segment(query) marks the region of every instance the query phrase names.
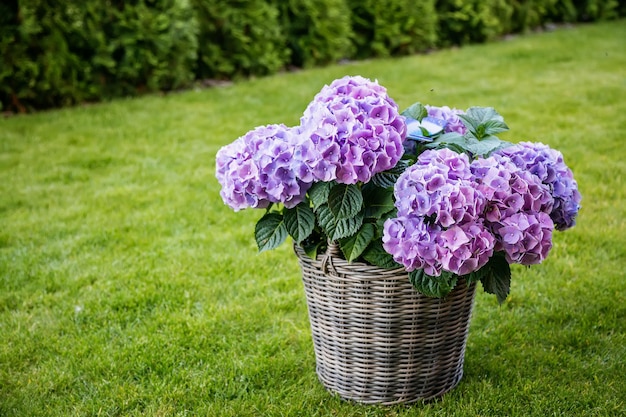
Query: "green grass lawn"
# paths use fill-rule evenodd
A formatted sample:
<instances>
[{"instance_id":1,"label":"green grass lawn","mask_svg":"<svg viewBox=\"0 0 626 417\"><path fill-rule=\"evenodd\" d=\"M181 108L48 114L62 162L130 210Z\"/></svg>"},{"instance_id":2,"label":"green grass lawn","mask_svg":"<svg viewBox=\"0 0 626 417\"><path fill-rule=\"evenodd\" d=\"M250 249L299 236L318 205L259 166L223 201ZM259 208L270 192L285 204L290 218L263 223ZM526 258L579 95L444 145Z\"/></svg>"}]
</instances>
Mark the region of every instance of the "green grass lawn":
<instances>
[{"instance_id":1,"label":"green grass lawn","mask_svg":"<svg viewBox=\"0 0 626 417\"><path fill-rule=\"evenodd\" d=\"M626 159L626 24L624 20L523 36L496 43L435 52L429 55L354 63L252 80L225 87L127 100L0 119L0 416L597 416L617 416L626 413ZM330 396L317 380L304 293L295 256L288 245L257 255L252 229L261 212L250 210L234 213L222 203L214 175L216 151L254 127L271 123L296 124L306 105L323 85L348 73L380 80L402 109L416 101L465 109L472 105L496 107L512 129L503 139L540 141L562 151L577 180L584 199L576 228L555 235L551 256L539 267L515 268L510 297L501 307L493 296L478 292L466 354L465 375L459 386L437 402L397 407L361 406Z\"/></svg>"}]
</instances>

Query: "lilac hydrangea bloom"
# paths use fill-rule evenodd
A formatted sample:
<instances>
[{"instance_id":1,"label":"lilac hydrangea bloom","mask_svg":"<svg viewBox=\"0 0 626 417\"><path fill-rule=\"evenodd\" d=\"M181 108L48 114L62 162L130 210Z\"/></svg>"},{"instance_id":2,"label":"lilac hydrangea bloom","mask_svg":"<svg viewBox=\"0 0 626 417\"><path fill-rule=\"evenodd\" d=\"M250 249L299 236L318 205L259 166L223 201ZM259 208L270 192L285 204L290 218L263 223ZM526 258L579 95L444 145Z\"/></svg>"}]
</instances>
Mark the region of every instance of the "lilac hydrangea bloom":
<instances>
[{"instance_id":1,"label":"lilac hydrangea bloom","mask_svg":"<svg viewBox=\"0 0 626 417\"><path fill-rule=\"evenodd\" d=\"M386 88L366 78L359 76L347 76L335 80L329 85L325 85L316 95L304 112L303 119L311 119L314 115L318 108L317 106L335 100L336 98L349 97L359 101L368 98L381 98L396 107L395 103L387 94Z\"/></svg>"},{"instance_id":2,"label":"lilac hydrangea bloom","mask_svg":"<svg viewBox=\"0 0 626 417\"><path fill-rule=\"evenodd\" d=\"M444 129L445 133L455 132L463 135L467 132L467 128L460 118L457 115L465 113L461 110L457 109L446 106L440 107L425 105L429 116L432 117L445 120L446 121L446 125Z\"/></svg>"},{"instance_id":3,"label":"lilac hydrangea bloom","mask_svg":"<svg viewBox=\"0 0 626 417\"><path fill-rule=\"evenodd\" d=\"M478 189L488 201L487 205L486 220L492 222L496 222L503 218L521 211L540 212L550 213L554 201L548 189L538 178L527 171L518 168L508 158L496 155L487 158L483 158L473 161L470 168L475 180L478 184Z\"/></svg>"},{"instance_id":4,"label":"lilac hydrangea bloom","mask_svg":"<svg viewBox=\"0 0 626 417\"><path fill-rule=\"evenodd\" d=\"M494 224L495 233L498 238L495 249L497 251L503 250L508 263L516 263L524 265L529 265L541 263L547 256L552 246L552 232L554 227L553 223L548 214L541 212L520 212L504 218L499 222Z\"/></svg>"},{"instance_id":5,"label":"lilac hydrangea bloom","mask_svg":"<svg viewBox=\"0 0 626 417\"><path fill-rule=\"evenodd\" d=\"M459 154L447 149L425 151L419 156L417 162L406 170L399 178L394 189L394 194L399 216L413 215L418 216L434 216L435 222L443 227L447 227L463 222L470 222L476 219L485 208L485 200L481 193L477 192L471 179L470 163L466 154Z\"/></svg>"},{"instance_id":6,"label":"lilac hydrangea bloom","mask_svg":"<svg viewBox=\"0 0 626 417\"><path fill-rule=\"evenodd\" d=\"M496 251L504 250L508 263L517 263L528 265L541 262L547 255L552 246L551 235L554 226L549 216L553 206L553 200L548 188L543 184L537 176L519 168L511 162L509 158L499 155L494 155L488 158L473 161L470 168L478 185L478 189L487 199L487 208L484 216L486 225L496 237Z\"/></svg>"},{"instance_id":7,"label":"lilac hydrangea bloom","mask_svg":"<svg viewBox=\"0 0 626 417\"><path fill-rule=\"evenodd\" d=\"M478 270L484 266L488 262L494 251L495 239L493 235L486 229L481 221L478 220L474 222L464 223L459 226L455 225L441 234L441 241L444 252L441 261L443 269L454 273L458 275L465 275Z\"/></svg>"},{"instance_id":8,"label":"lilac hydrangea bloom","mask_svg":"<svg viewBox=\"0 0 626 417\"><path fill-rule=\"evenodd\" d=\"M394 101L387 96L385 88L362 77L343 77L323 88L305 110L300 127L301 134L309 139L313 145L306 148L312 152L307 159L307 165L314 180L325 181L335 180L340 183L349 184L369 181L374 174L387 170L395 166L404 153L403 143L406 133L406 126Z\"/></svg>"},{"instance_id":9,"label":"lilac hydrangea bloom","mask_svg":"<svg viewBox=\"0 0 626 417\"><path fill-rule=\"evenodd\" d=\"M422 269L429 275L439 276L443 270L462 275L478 270L487 263L493 253L495 242L494 237L485 226L481 217L486 203L484 196L476 189L471 175L469 158L464 154L459 154L447 149L425 151L421 154L415 164L407 169L399 178L394 189L398 217L385 221L383 237L383 248L410 271L417 268Z\"/></svg>"},{"instance_id":10,"label":"lilac hydrangea bloom","mask_svg":"<svg viewBox=\"0 0 626 417\"><path fill-rule=\"evenodd\" d=\"M471 222L453 226L445 230L436 224L429 224L424 217L411 216L388 219L385 223L382 240L384 249L393 256L394 260L404 266L409 272L416 269L423 269L428 275L437 276L444 270L460 275L466 275L483 267L489 260L493 253L495 241L494 237L483 225L481 221Z\"/></svg>"},{"instance_id":11,"label":"lilac hydrangea bloom","mask_svg":"<svg viewBox=\"0 0 626 417\"><path fill-rule=\"evenodd\" d=\"M520 142L519 144L502 149L498 153L507 157L520 169L526 170L539 177L543 183L548 186L554 200L554 205L550 214L557 230L565 230L575 225L575 219L580 208L581 196L571 170L564 162L563 155L559 152L542 143Z\"/></svg>"},{"instance_id":12,"label":"lilac hydrangea bloom","mask_svg":"<svg viewBox=\"0 0 626 417\"><path fill-rule=\"evenodd\" d=\"M394 260L403 265L408 272L418 269L423 269L428 274L434 276L440 276L442 266L440 260L441 249L438 241L440 240L441 228L435 225L427 224L422 217L414 216L407 216L389 219L384 224L384 231L382 239L384 249L393 256Z\"/></svg>"},{"instance_id":13,"label":"lilac hydrangea bloom","mask_svg":"<svg viewBox=\"0 0 626 417\"><path fill-rule=\"evenodd\" d=\"M256 128L218 151L217 158L216 176L222 187L220 193L224 202L236 211L249 207L254 208L265 208L271 203L283 203L285 207L292 208L303 200L306 192L311 184L299 178L298 173L302 171L302 156L296 153L294 145L298 139L297 132L283 125L269 125Z\"/></svg>"}]
</instances>

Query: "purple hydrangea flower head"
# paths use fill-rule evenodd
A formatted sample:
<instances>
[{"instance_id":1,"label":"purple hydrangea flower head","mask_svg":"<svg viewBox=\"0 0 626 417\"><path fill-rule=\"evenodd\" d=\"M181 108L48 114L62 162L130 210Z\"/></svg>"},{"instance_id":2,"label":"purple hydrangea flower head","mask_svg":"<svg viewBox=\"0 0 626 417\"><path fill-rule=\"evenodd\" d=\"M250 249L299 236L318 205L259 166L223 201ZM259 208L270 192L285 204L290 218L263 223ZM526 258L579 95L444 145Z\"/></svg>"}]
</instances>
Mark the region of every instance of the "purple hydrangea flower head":
<instances>
[{"instance_id":1,"label":"purple hydrangea flower head","mask_svg":"<svg viewBox=\"0 0 626 417\"><path fill-rule=\"evenodd\" d=\"M216 176L222 187L220 193L224 202L236 211L249 207L254 208L265 208L271 203L282 203L290 209L302 201L311 183L300 179L299 173L307 171L303 166L303 154L307 151L300 148L298 153L295 146L299 137L296 130L280 125L269 125L256 128L218 151L216 159Z\"/></svg>"},{"instance_id":2,"label":"purple hydrangea flower head","mask_svg":"<svg viewBox=\"0 0 626 417\"><path fill-rule=\"evenodd\" d=\"M403 265L409 272L416 269L423 269L428 274L434 276L440 276L442 269L441 258L442 250L439 242L441 239L441 228L435 225L427 224L422 217L411 216L388 219L384 224L384 231L382 239L384 249L393 256L394 260Z\"/></svg>"},{"instance_id":3,"label":"purple hydrangea flower head","mask_svg":"<svg viewBox=\"0 0 626 417\"><path fill-rule=\"evenodd\" d=\"M419 157L415 164L410 167L399 177L394 189L395 203L399 216L414 216L433 217L435 223L443 227L449 227L455 224L472 222L483 212L486 202L482 194L475 188L475 184L471 180L470 162L466 154L459 154L447 149L425 151Z\"/></svg>"},{"instance_id":4,"label":"purple hydrangea flower head","mask_svg":"<svg viewBox=\"0 0 626 417\"><path fill-rule=\"evenodd\" d=\"M541 212L520 212L504 218L498 223L494 224L495 233L498 238L495 249L497 251L504 250L508 263L518 263L524 265L538 264L546 258L552 246L552 233L554 225L548 214Z\"/></svg>"},{"instance_id":5,"label":"purple hydrangea flower head","mask_svg":"<svg viewBox=\"0 0 626 417\"><path fill-rule=\"evenodd\" d=\"M476 187L476 183L472 181L469 158L464 154L459 154L447 149L425 151L419 156L417 161L400 176L394 188L398 217L385 221L383 237L383 248L410 271L414 269L423 269L428 275L439 276L443 270L462 275L478 270L486 264L493 253L495 242L494 236L486 227L481 217L486 205L486 200Z\"/></svg>"},{"instance_id":6,"label":"purple hydrangea flower head","mask_svg":"<svg viewBox=\"0 0 626 417\"><path fill-rule=\"evenodd\" d=\"M329 86L325 86L309 105L301 118L300 131L312 144L311 149L316 155L310 158L307 162L314 180L325 181L335 180L340 183L353 184L360 182L368 182L374 174L387 170L395 166L404 153L403 142L406 135L406 125L394 101L387 96L386 89L378 84L358 76L336 80Z\"/></svg>"},{"instance_id":7,"label":"purple hydrangea flower head","mask_svg":"<svg viewBox=\"0 0 626 417\"><path fill-rule=\"evenodd\" d=\"M517 167L508 158L497 155L493 155L487 158L481 158L473 161L470 168L476 182L478 190L487 198L487 209L485 217L488 222L497 222L501 219L521 211L544 212L549 214L553 206L553 200L548 188L535 176L528 172Z\"/></svg>"},{"instance_id":8,"label":"purple hydrangea flower head","mask_svg":"<svg viewBox=\"0 0 626 417\"><path fill-rule=\"evenodd\" d=\"M498 153L510 158L511 162L521 169L526 170L540 178L543 184L549 187L552 196L554 200L554 204L550 214L557 230L565 230L575 225L575 219L580 208L581 196L571 170L565 163L561 153L541 143L521 142L519 144L502 149Z\"/></svg>"},{"instance_id":9,"label":"purple hydrangea flower head","mask_svg":"<svg viewBox=\"0 0 626 417\"><path fill-rule=\"evenodd\" d=\"M484 217L486 226L496 238L495 251L504 251L508 262L529 265L541 262L547 255L552 245L552 232L554 225L549 215L552 209L554 201L547 186L535 175L515 165L508 157L496 154L488 158L473 161L470 168L478 184L478 188L487 198L487 207Z\"/></svg>"},{"instance_id":10,"label":"purple hydrangea flower head","mask_svg":"<svg viewBox=\"0 0 626 417\"><path fill-rule=\"evenodd\" d=\"M445 120L446 121L446 125L444 129L445 133L455 132L463 135L467 132L467 128L460 118L457 115L465 113L461 110L460 110L446 106L440 107L425 105L429 116L432 117Z\"/></svg>"},{"instance_id":11,"label":"purple hydrangea flower head","mask_svg":"<svg viewBox=\"0 0 626 417\"><path fill-rule=\"evenodd\" d=\"M493 253L495 241L494 237L483 225L481 221L471 222L453 226L446 230L435 224L429 224L424 217L412 216L407 216L389 219L385 222L382 240L384 249L393 256L394 260L402 265L409 271L422 268L428 275L439 276L443 270L455 273L459 275L465 275L478 270L486 264Z\"/></svg>"},{"instance_id":12,"label":"purple hydrangea flower head","mask_svg":"<svg viewBox=\"0 0 626 417\"><path fill-rule=\"evenodd\" d=\"M481 220L473 222L465 223L451 227L441 234L441 241L444 252L441 261L443 269L454 273L458 275L466 275L480 269L488 262L494 251L495 239L493 235L485 228Z\"/></svg>"},{"instance_id":13,"label":"purple hydrangea flower head","mask_svg":"<svg viewBox=\"0 0 626 417\"><path fill-rule=\"evenodd\" d=\"M335 80L329 85L324 86L316 95L311 103L304 113L304 117L308 119L316 109L314 106L319 103L325 103L333 100L339 97L350 97L357 100L361 100L370 97L382 98L391 103L395 104L392 99L388 97L386 88L366 78L359 76L347 76Z\"/></svg>"}]
</instances>

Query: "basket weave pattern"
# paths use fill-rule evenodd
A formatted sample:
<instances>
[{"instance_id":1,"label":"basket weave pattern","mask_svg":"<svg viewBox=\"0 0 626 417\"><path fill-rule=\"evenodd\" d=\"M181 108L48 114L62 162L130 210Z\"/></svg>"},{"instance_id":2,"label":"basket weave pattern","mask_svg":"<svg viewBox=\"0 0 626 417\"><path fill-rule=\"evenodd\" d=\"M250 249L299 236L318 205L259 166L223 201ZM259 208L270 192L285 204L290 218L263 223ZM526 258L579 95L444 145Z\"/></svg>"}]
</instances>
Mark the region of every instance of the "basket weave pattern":
<instances>
[{"instance_id":1,"label":"basket weave pattern","mask_svg":"<svg viewBox=\"0 0 626 417\"><path fill-rule=\"evenodd\" d=\"M462 377L464 357L470 318L475 292L475 282L468 287L463 279L445 299L430 298L419 294L412 286L404 269L388 270L356 262L350 263L338 257L338 248L331 244L327 253L312 260L299 247L295 249L302 271L316 358L316 371L321 382L329 391L339 394L342 398L362 403L395 404L431 399L442 395L456 386Z\"/></svg>"}]
</instances>

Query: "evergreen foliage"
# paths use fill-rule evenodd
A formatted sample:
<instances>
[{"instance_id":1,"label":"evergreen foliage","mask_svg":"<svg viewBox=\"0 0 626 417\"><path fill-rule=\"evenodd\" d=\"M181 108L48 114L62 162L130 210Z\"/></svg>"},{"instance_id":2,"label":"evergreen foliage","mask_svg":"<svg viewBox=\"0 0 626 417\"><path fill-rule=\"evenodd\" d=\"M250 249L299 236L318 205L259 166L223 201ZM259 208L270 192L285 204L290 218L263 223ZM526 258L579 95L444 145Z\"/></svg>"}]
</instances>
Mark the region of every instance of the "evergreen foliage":
<instances>
[{"instance_id":1,"label":"evergreen foliage","mask_svg":"<svg viewBox=\"0 0 626 417\"><path fill-rule=\"evenodd\" d=\"M0 101L11 110L24 111L29 109L68 105L80 102L160 90L169 90L189 85L195 77L193 70L197 51L197 26L192 8L186 0L140 0L133 2L67 0L63 2L51 0L23 0L4 5L0 12L7 24L0 27L2 56L0 60Z\"/></svg>"},{"instance_id":2,"label":"evergreen foliage","mask_svg":"<svg viewBox=\"0 0 626 417\"><path fill-rule=\"evenodd\" d=\"M214 79L232 79L273 74L286 68L320 66L346 59L407 55L447 46L488 41L508 33L522 32L552 23L572 23L613 19L626 16L626 2L618 0L287 0L135 0L130 1L114 0L5 0L0 3L0 111L22 112L158 91L165 91L187 87L197 80Z\"/></svg>"},{"instance_id":3,"label":"evergreen foliage","mask_svg":"<svg viewBox=\"0 0 626 417\"><path fill-rule=\"evenodd\" d=\"M290 65L301 67L310 67L332 63L345 58L349 58L353 55L352 34L350 11L345 0L272 0L280 13L280 25L285 29L287 45L291 55Z\"/></svg>"},{"instance_id":4,"label":"evergreen foliage","mask_svg":"<svg viewBox=\"0 0 626 417\"><path fill-rule=\"evenodd\" d=\"M283 30L279 24L279 16L277 7L264 0L239 0L226 2L218 0L192 0L200 25L198 64L196 74L199 79L210 78L226 79L254 75L265 75L275 73L288 62L289 54L285 46L287 41Z\"/></svg>"},{"instance_id":5,"label":"evergreen foliage","mask_svg":"<svg viewBox=\"0 0 626 417\"><path fill-rule=\"evenodd\" d=\"M417 2L410 0L348 0L351 9L355 44L357 49L356 57L361 59L376 56L406 55L425 51L435 46L437 38L436 30L437 16L435 9L434 0L425 0Z\"/></svg>"}]
</instances>

